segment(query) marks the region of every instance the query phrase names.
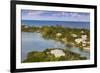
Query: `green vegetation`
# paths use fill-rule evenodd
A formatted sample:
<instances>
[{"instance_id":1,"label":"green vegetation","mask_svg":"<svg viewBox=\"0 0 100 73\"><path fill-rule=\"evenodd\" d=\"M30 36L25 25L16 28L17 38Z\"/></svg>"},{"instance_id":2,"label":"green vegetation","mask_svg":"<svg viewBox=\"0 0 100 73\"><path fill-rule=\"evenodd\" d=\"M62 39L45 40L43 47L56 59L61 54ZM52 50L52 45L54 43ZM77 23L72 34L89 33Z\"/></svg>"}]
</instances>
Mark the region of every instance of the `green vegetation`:
<instances>
[{"instance_id":1,"label":"green vegetation","mask_svg":"<svg viewBox=\"0 0 100 73\"><path fill-rule=\"evenodd\" d=\"M85 46L86 48L88 47L89 49L90 45L90 31L86 29L79 29L71 28L67 28L60 26L43 26L39 27L31 26L22 25L21 27L22 32L37 32L41 33L43 38L48 39L55 40L61 42L66 45L70 50L70 47L77 47L81 49L79 50L84 50ZM88 58L84 57L80 57L80 55L69 51L68 52L67 48L61 50L63 50L65 54L65 56L55 57L54 54L51 54L50 51L54 49L52 48L48 48L50 49L47 49L41 52L36 51L30 52L27 54L27 58L23 61L23 63L30 62L39 62L54 61L63 61L67 60L65 61L74 60L85 60Z\"/></svg>"},{"instance_id":2,"label":"green vegetation","mask_svg":"<svg viewBox=\"0 0 100 73\"><path fill-rule=\"evenodd\" d=\"M67 28L60 26L44 26L40 27L30 26L32 27L23 25L22 26L21 30L24 32L40 32L41 33L43 38L47 39L51 39L62 42L63 43L67 46L71 47L75 46L73 47L79 47L82 51L84 48L85 47L89 47L90 45L89 41L90 43L90 31L86 29L79 29L71 28ZM87 40L86 38L85 43L86 44L82 45L84 43L80 42L80 43L75 42L75 39L81 38L83 36L81 35L86 35L87 37L86 36ZM76 37L73 37L73 35L76 35Z\"/></svg>"},{"instance_id":3,"label":"green vegetation","mask_svg":"<svg viewBox=\"0 0 100 73\"><path fill-rule=\"evenodd\" d=\"M39 27L34 27L22 25L21 28L22 31L25 32L35 32L39 30Z\"/></svg>"},{"instance_id":4,"label":"green vegetation","mask_svg":"<svg viewBox=\"0 0 100 73\"><path fill-rule=\"evenodd\" d=\"M53 61L64 61L77 60L84 60L87 58L83 57L79 57L81 56L78 54L76 54L67 50L62 49L60 49L64 51L65 55L65 56L56 57L52 54L49 52L54 49L47 49L42 52L32 51L34 52L29 52L27 56L27 59L24 60L23 63L30 62L40 62Z\"/></svg>"}]
</instances>

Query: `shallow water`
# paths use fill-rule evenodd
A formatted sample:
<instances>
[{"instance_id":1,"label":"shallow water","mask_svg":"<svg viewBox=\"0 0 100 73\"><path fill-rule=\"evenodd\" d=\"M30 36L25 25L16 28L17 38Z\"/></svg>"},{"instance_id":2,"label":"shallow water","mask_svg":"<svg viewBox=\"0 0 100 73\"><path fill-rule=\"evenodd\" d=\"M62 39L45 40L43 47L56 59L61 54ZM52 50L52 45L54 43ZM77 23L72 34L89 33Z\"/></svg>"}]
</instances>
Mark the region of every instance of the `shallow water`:
<instances>
[{"instance_id":1,"label":"shallow water","mask_svg":"<svg viewBox=\"0 0 100 73\"><path fill-rule=\"evenodd\" d=\"M66 47L63 43L53 40L48 40L43 38L41 34L42 33L33 32L35 33L31 32L22 32L21 46L21 60L23 61L26 57L28 52L35 51L42 51L48 48L66 48ZM89 52L83 51L78 48L74 47L71 48L67 50L71 50L69 51L80 54L82 57L87 57L89 60Z\"/></svg>"}]
</instances>

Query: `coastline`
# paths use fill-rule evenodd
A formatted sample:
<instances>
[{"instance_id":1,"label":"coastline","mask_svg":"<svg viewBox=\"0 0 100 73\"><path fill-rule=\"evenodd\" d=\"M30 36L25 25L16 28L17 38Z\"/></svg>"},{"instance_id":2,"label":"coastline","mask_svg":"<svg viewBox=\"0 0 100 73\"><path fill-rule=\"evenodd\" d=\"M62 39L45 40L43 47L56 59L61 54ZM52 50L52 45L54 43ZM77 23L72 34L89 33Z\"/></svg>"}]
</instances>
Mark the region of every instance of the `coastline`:
<instances>
[{"instance_id":1,"label":"coastline","mask_svg":"<svg viewBox=\"0 0 100 73\"><path fill-rule=\"evenodd\" d=\"M89 43L89 38L90 34L89 36L89 30L83 29L78 29L72 28L74 29L70 28L65 28L61 26L55 26L57 27L53 26L46 26L40 27L30 26L22 25L21 28L22 26L21 31L24 32L34 32L41 33L43 38L49 40L47 39L58 41L62 43L68 47L65 47L70 49L70 47L76 47L81 48L79 49L85 51L89 52L90 50L89 46L90 42ZM46 55L44 53L45 50L41 52L35 51L37 52L32 51L38 56L38 54L42 55ZM27 59L23 61L24 62L28 62L28 60L26 60L32 55L28 55L32 52L30 52L27 54ZM78 60L81 60L82 56L81 58L78 54L77 58L78 56ZM69 53L73 53L71 52L70 52L67 50ZM56 58L54 56L53 54L53 58ZM86 59L86 57L82 57L85 59ZM73 54L68 54L71 55ZM51 55L50 53L49 55ZM74 54L75 56L75 53ZM69 59L70 61L70 58Z\"/></svg>"},{"instance_id":2,"label":"coastline","mask_svg":"<svg viewBox=\"0 0 100 73\"><path fill-rule=\"evenodd\" d=\"M90 35L89 30L83 29L78 29L72 28L74 29L70 28L65 28L60 26L54 27L55 26L50 26L36 27L33 26L29 27L31 26L22 25L22 32L37 32L41 33L43 38L48 39L59 41L67 46L72 47L77 47L82 49L80 50L84 50L89 51L90 49L89 45L90 47L90 36L89 38ZM66 31L67 29L67 33Z\"/></svg>"}]
</instances>

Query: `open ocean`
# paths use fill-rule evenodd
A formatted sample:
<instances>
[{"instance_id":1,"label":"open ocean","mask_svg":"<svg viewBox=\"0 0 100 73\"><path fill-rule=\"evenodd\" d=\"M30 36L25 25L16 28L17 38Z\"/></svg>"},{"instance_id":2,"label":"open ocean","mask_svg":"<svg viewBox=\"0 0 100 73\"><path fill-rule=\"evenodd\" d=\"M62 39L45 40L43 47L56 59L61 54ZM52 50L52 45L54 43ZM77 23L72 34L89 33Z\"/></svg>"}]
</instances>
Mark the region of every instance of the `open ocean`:
<instances>
[{"instance_id":1,"label":"open ocean","mask_svg":"<svg viewBox=\"0 0 100 73\"><path fill-rule=\"evenodd\" d=\"M77 28L90 29L90 22L80 22L66 21L47 21L33 20L21 20L21 24L23 25L36 26L47 26L45 25L50 26L55 26L60 25L66 27L73 28Z\"/></svg>"}]
</instances>

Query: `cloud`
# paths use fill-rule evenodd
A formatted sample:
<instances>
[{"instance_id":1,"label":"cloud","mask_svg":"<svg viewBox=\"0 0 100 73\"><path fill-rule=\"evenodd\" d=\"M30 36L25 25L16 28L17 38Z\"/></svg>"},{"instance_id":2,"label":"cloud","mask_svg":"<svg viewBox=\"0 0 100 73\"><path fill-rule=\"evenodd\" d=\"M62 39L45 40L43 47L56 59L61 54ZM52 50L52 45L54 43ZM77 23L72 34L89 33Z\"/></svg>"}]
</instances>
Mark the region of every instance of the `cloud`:
<instances>
[{"instance_id":1,"label":"cloud","mask_svg":"<svg viewBox=\"0 0 100 73\"><path fill-rule=\"evenodd\" d=\"M90 17L89 13L85 13L79 12L81 13L77 12L71 12L57 11L47 11L33 10L22 10L22 19L24 19L28 20L26 19L31 20L42 20L40 19L45 20L59 20L64 21L68 20L69 22L69 20L76 21L89 21L90 18L89 15ZM60 18L59 19L59 17L60 17Z\"/></svg>"},{"instance_id":2,"label":"cloud","mask_svg":"<svg viewBox=\"0 0 100 73\"><path fill-rule=\"evenodd\" d=\"M78 13L70 13L70 16L73 17L80 17L80 14Z\"/></svg>"},{"instance_id":3,"label":"cloud","mask_svg":"<svg viewBox=\"0 0 100 73\"><path fill-rule=\"evenodd\" d=\"M78 17L82 16L82 12L80 15L80 13L72 12L67 12L61 11L63 12L59 11L60 12L56 11L46 11L34 10L23 10L22 14L25 13L27 14L25 15L34 16L61 16L61 17L65 16ZM84 15L83 14L83 16L84 16Z\"/></svg>"},{"instance_id":4,"label":"cloud","mask_svg":"<svg viewBox=\"0 0 100 73\"><path fill-rule=\"evenodd\" d=\"M34 16L35 15L36 16L42 13L42 11L32 10L22 10L21 14L23 15L21 16Z\"/></svg>"}]
</instances>

